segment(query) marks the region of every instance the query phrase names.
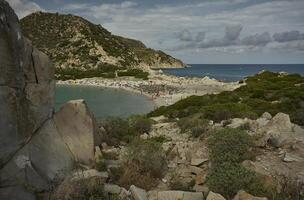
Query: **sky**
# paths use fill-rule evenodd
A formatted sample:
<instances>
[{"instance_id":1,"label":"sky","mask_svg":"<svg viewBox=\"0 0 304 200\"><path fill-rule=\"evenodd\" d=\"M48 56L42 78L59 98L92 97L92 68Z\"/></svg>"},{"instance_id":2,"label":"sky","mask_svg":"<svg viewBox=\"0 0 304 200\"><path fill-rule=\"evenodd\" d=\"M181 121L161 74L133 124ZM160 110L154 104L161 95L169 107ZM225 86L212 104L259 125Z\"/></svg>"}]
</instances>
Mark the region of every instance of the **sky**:
<instances>
[{"instance_id":1,"label":"sky","mask_svg":"<svg viewBox=\"0 0 304 200\"><path fill-rule=\"evenodd\" d=\"M190 64L304 64L304 0L7 0L20 18L37 11L67 13L81 16L96 24L100 24L114 34L140 40L149 47L161 50Z\"/></svg>"}]
</instances>

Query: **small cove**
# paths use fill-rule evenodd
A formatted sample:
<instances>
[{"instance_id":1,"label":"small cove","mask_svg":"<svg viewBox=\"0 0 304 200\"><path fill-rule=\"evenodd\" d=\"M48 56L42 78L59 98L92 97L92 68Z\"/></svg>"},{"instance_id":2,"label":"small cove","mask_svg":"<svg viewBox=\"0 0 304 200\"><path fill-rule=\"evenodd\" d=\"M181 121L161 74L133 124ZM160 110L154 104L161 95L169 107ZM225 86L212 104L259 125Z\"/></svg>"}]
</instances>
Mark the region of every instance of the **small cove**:
<instances>
[{"instance_id":1,"label":"small cove","mask_svg":"<svg viewBox=\"0 0 304 200\"><path fill-rule=\"evenodd\" d=\"M120 89L116 89L100 87L90 86L63 85L62 85L56 85L56 111L58 111L63 104L70 100L80 99L84 99L90 109L94 114L96 118L115 117L127 117L131 115L140 114L145 114L151 111L155 108L155 104L148 97L132 92L127 91Z\"/></svg>"}]
</instances>

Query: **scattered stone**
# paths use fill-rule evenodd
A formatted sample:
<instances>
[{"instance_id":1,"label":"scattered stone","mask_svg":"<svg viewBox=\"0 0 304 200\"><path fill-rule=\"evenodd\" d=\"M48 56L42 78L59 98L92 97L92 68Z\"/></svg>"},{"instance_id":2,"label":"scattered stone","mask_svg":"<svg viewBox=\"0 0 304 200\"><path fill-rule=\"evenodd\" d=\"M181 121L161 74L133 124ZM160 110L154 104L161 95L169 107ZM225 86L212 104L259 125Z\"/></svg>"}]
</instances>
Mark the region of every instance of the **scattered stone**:
<instances>
[{"instance_id":1,"label":"scattered stone","mask_svg":"<svg viewBox=\"0 0 304 200\"><path fill-rule=\"evenodd\" d=\"M256 197L242 190L241 189L233 199L234 200L269 200L265 197Z\"/></svg>"},{"instance_id":2,"label":"scattered stone","mask_svg":"<svg viewBox=\"0 0 304 200\"><path fill-rule=\"evenodd\" d=\"M202 173L197 174L195 179L195 183L198 185L200 185L204 184L206 180L206 175L208 175L204 172L200 172Z\"/></svg>"},{"instance_id":3,"label":"scattered stone","mask_svg":"<svg viewBox=\"0 0 304 200\"><path fill-rule=\"evenodd\" d=\"M207 200L226 200L223 196L217 193L215 193L211 191L210 191L206 199Z\"/></svg>"},{"instance_id":4,"label":"scattered stone","mask_svg":"<svg viewBox=\"0 0 304 200\"><path fill-rule=\"evenodd\" d=\"M242 126L243 125L249 121L247 119L235 118L233 119L232 119L230 124L228 125L227 126L227 127L234 128L238 128Z\"/></svg>"},{"instance_id":5,"label":"scattered stone","mask_svg":"<svg viewBox=\"0 0 304 200\"><path fill-rule=\"evenodd\" d=\"M158 198L156 199L161 200L203 200L204 197L202 192L193 192L175 191L160 191L157 196Z\"/></svg>"},{"instance_id":6,"label":"scattered stone","mask_svg":"<svg viewBox=\"0 0 304 200\"><path fill-rule=\"evenodd\" d=\"M137 187L133 185L131 187L130 185L130 190L132 195L134 199L135 200L148 200L147 192L143 189Z\"/></svg>"},{"instance_id":7,"label":"scattered stone","mask_svg":"<svg viewBox=\"0 0 304 200\"><path fill-rule=\"evenodd\" d=\"M90 169L90 170L81 171L77 171L72 175L72 179L70 180L75 180L86 179L94 177L102 178L102 179L106 180L109 176L107 172L100 172L94 169Z\"/></svg>"},{"instance_id":8,"label":"scattered stone","mask_svg":"<svg viewBox=\"0 0 304 200\"><path fill-rule=\"evenodd\" d=\"M266 119L267 120L271 120L272 119L272 115L270 113L266 112L264 112L261 117L262 118Z\"/></svg>"},{"instance_id":9,"label":"scattered stone","mask_svg":"<svg viewBox=\"0 0 304 200\"><path fill-rule=\"evenodd\" d=\"M199 192L203 192L203 193L206 197L209 192L209 188L207 186L203 185L195 185L193 188L194 191Z\"/></svg>"},{"instance_id":10,"label":"scattered stone","mask_svg":"<svg viewBox=\"0 0 304 200\"><path fill-rule=\"evenodd\" d=\"M112 184L105 184L104 187L104 191L111 194L120 194L122 192L122 188L120 186Z\"/></svg>"},{"instance_id":11,"label":"scattered stone","mask_svg":"<svg viewBox=\"0 0 304 200\"><path fill-rule=\"evenodd\" d=\"M144 140L148 139L149 137L150 136L146 133L145 133L141 135L140 134L140 138Z\"/></svg>"},{"instance_id":12,"label":"scattered stone","mask_svg":"<svg viewBox=\"0 0 304 200\"><path fill-rule=\"evenodd\" d=\"M283 159L284 162L299 162L303 160L303 159L295 155L293 155L289 153L286 152Z\"/></svg>"},{"instance_id":13,"label":"scattered stone","mask_svg":"<svg viewBox=\"0 0 304 200\"><path fill-rule=\"evenodd\" d=\"M191 165L195 166L199 166L208 161L208 159L193 158L191 160Z\"/></svg>"}]
</instances>

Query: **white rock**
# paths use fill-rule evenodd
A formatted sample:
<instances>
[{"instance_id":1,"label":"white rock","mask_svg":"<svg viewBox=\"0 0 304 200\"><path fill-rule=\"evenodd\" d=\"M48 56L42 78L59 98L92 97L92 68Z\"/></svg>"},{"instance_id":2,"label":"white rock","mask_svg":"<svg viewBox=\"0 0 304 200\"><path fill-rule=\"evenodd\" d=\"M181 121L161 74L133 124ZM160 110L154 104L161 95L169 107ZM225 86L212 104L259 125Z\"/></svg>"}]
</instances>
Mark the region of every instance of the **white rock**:
<instances>
[{"instance_id":1,"label":"white rock","mask_svg":"<svg viewBox=\"0 0 304 200\"><path fill-rule=\"evenodd\" d=\"M97 177L107 179L108 177L108 173L106 172L100 172L94 169L90 169L90 170L81 171L81 170L74 172L72 176L72 180L86 179L94 177Z\"/></svg>"},{"instance_id":2,"label":"white rock","mask_svg":"<svg viewBox=\"0 0 304 200\"><path fill-rule=\"evenodd\" d=\"M210 191L208 195L206 200L226 200L223 196L217 193L215 193L211 191Z\"/></svg>"},{"instance_id":3,"label":"white rock","mask_svg":"<svg viewBox=\"0 0 304 200\"><path fill-rule=\"evenodd\" d=\"M148 200L147 192L143 189L137 187L133 185L130 188L131 193L134 199L135 200Z\"/></svg>"},{"instance_id":4,"label":"white rock","mask_svg":"<svg viewBox=\"0 0 304 200\"><path fill-rule=\"evenodd\" d=\"M199 166L208 161L208 159L196 158L192 158L191 161L191 165L195 166Z\"/></svg>"},{"instance_id":5,"label":"white rock","mask_svg":"<svg viewBox=\"0 0 304 200\"><path fill-rule=\"evenodd\" d=\"M114 184L105 184L104 187L104 191L111 194L120 194L122 190L123 189L119 186Z\"/></svg>"}]
</instances>

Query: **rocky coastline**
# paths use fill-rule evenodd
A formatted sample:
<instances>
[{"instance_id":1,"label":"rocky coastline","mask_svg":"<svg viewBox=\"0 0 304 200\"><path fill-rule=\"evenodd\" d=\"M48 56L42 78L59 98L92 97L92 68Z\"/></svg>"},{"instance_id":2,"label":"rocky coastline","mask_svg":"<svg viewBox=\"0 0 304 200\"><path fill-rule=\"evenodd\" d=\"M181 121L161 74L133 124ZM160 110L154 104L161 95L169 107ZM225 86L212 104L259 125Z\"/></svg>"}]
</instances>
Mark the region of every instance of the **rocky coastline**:
<instances>
[{"instance_id":1,"label":"rocky coastline","mask_svg":"<svg viewBox=\"0 0 304 200\"><path fill-rule=\"evenodd\" d=\"M141 94L146 96L150 99L155 103L157 107L171 105L184 98L194 95L214 94L219 93L223 91L231 91L243 85L237 82L233 82L227 83L212 79L208 77L198 78L194 78L178 77L169 75L161 74L151 74L148 80L143 80L137 79L130 77L123 77L111 79L99 78L100 77L92 78L88 78L73 80L68 80L64 81L58 80L55 84L62 85L75 85L90 86L103 87L117 89L121 89Z\"/></svg>"}]
</instances>

